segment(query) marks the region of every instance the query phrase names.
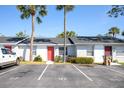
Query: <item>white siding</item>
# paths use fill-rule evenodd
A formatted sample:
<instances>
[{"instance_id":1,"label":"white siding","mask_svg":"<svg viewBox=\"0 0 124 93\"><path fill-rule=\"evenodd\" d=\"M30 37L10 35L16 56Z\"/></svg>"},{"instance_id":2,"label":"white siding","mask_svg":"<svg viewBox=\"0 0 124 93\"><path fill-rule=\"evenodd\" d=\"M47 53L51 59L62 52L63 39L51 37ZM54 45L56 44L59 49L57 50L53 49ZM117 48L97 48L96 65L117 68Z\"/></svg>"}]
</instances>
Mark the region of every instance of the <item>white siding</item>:
<instances>
[{"instance_id":1,"label":"white siding","mask_svg":"<svg viewBox=\"0 0 124 93\"><path fill-rule=\"evenodd\" d=\"M54 46L54 57L57 56L59 56L59 47L58 46Z\"/></svg>"},{"instance_id":2,"label":"white siding","mask_svg":"<svg viewBox=\"0 0 124 93\"><path fill-rule=\"evenodd\" d=\"M94 60L95 62L99 62L102 63L103 62L104 50L104 46L102 45L95 45L94 48Z\"/></svg>"},{"instance_id":3,"label":"white siding","mask_svg":"<svg viewBox=\"0 0 124 93\"><path fill-rule=\"evenodd\" d=\"M91 48L93 46L91 45L77 45L76 47L74 46L68 46L68 55L76 56L75 55L78 57L87 57L87 50ZM103 62L104 50L104 45L95 45L94 48L94 54L93 58L94 56L94 61L97 62ZM17 56L22 56L25 60L29 61L29 55L30 53L28 45L24 45L26 46L23 46L23 48L18 48L18 46L12 48L14 49L12 49L15 53L16 51ZM124 51L124 46L122 45L109 45L112 46L112 52L113 60L117 60L116 59L121 62L124 62L124 56L117 56L116 53L117 50L121 50ZM43 61L47 61L47 46L43 45L45 46L38 45L36 51L36 55L33 55L33 57L40 55L42 57ZM54 48L54 56L59 56L59 46L53 46ZM1 45L0 47L2 47Z\"/></svg>"},{"instance_id":4,"label":"white siding","mask_svg":"<svg viewBox=\"0 0 124 93\"><path fill-rule=\"evenodd\" d=\"M68 46L67 49L68 55L72 56L76 56L76 50L75 46Z\"/></svg>"},{"instance_id":5,"label":"white siding","mask_svg":"<svg viewBox=\"0 0 124 93\"><path fill-rule=\"evenodd\" d=\"M93 48L92 49L93 45L81 45L83 46L78 46L76 47L77 51L77 57L88 57L87 54L87 50L92 50ZM88 56L91 57L93 56Z\"/></svg>"},{"instance_id":6,"label":"white siding","mask_svg":"<svg viewBox=\"0 0 124 93\"><path fill-rule=\"evenodd\" d=\"M76 47L77 49L77 57L85 57L86 55L86 50L87 46L78 46Z\"/></svg>"},{"instance_id":7,"label":"white siding","mask_svg":"<svg viewBox=\"0 0 124 93\"><path fill-rule=\"evenodd\" d=\"M118 60L120 62L124 62L124 56L118 56L117 53L118 49L120 51L124 51L124 46L122 45L117 45L112 47L113 53L113 60Z\"/></svg>"},{"instance_id":8,"label":"white siding","mask_svg":"<svg viewBox=\"0 0 124 93\"><path fill-rule=\"evenodd\" d=\"M26 45L21 47L24 47L22 48L21 49L19 45L18 50L17 52L16 50L16 53L17 55L22 57L27 61L29 61L30 51L29 47Z\"/></svg>"},{"instance_id":9,"label":"white siding","mask_svg":"<svg viewBox=\"0 0 124 93\"><path fill-rule=\"evenodd\" d=\"M37 49L36 54L41 56L43 60L43 61L47 61L47 46L37 46Z\"/></svg>"}]
</instances>

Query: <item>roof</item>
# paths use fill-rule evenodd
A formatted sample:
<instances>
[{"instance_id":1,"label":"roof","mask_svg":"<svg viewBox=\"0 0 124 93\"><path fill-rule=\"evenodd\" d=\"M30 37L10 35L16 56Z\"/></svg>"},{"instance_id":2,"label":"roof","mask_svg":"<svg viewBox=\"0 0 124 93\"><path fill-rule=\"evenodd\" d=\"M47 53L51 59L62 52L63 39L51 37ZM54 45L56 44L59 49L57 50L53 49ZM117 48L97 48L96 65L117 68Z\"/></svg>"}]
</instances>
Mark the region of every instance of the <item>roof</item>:
<instances>
[{"instance_id":1,"label":"roof","mask_svg":"<svg viewBox=\"0 0 124 93\"><path fill-rule=\"evenodd\" d=\"M64 42L64 38L34 38L34 44L63 44ZM30 43L30 40L28 39L26 41L25 39L22 43L21 41L21 44L26 44ZM66 40L67 45L68 44L72 44L69 39L68 37Z\"/></svg>"},{"instance_id":2,"label":"roof","mask_svg":"<svg viewBox=\"0 0 124 93\"><path fill-rule=\"evenodd\" d=\"M63 44L64 42L64 38L34 38L34 44ZM2 36L1 38L0 36L0 43L15 43L15 45L18 41L19 43L20 44L29 44L30 43L30 39L29 38L25 39L16 37L6 37ZM72 43L68 37L66 40L67 45L68 44L72 44ZM20 43L20 41L21 41L21 42Z\"/></svg>"},{"instance_id":3,"label":"roof","mask_svg":"<svg viewBox=\"0 0 124 93\"><path fill-rule=\"evenodd\" d=\"M118 38L107 36L77 36L79 37L74 37L70 39L72 40L74 44L78 44L89 43L124 43L124 40Z\"/></svg>"},{"instance_id":4,"label":"roof","mask_svg":"<svg viewBox=\"0 0 124 93\"><path fill-rule=\"evenodd\" d=\"M77 36L79 37L68 38L66 39L66 43L69 44L81 44L90 43L88 44L93 43L124 43L124 40L117 38L105 36ZM57 38L34 38L34 44L63 44L64 42L64 38L59 38L55 37ZM29 44L30 43L30 39L29 38L25 39L20 38L16 37L0 37L0 43L12 43L16 44L18 42L20 44Z\"/></svg>"},{"instance_id":5,"label":"roof","mask_svg":"<svg viewBox=\"0 0 124 93\"><path fill-rule=\"evenodd\" d=\"M22 40L22 38L12 37L8 37L0 36L0 43L17 43L17 42Z\"/></svg>"}]
</instances>

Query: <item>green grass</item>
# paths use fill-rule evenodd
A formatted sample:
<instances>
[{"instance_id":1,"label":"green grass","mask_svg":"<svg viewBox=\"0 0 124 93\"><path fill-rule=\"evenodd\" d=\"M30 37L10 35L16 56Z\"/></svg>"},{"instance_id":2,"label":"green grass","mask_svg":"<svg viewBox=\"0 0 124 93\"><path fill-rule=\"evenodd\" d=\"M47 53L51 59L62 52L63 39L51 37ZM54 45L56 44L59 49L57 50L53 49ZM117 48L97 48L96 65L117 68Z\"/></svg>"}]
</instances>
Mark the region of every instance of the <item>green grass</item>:
<instances>
[{"instance_id":1,"label":"green grass","mask_svg":"<svg viewBox=\"0 0 124 93\"><path fill-rule=\"evenodd\" d=\"M54 62L54 64L72 64L68 62L63 63L65 62Z\"/></svg>"},{"instance_id":2,"label":"green grass","mask_svg":"<svg viewBox=\"0 0 124 93\"><path fill-rule=\"evenodd\" d=\"M33 62L27 61L23 61L19 63L22 64L38 64L36 65L41 64L46 64L46 62Z\"/></svg>"},{"instance_id":3,"label":"green grass","mask_svg":"<svg viewBox=\"0 0 124 93\"><path fill-rule=\"evenodd\" d=\"M36 64L37 65L42 64L46 64L46 62L33 62L27 61L23 61L19 63L22 64L26 64L26 65L30 64L28 65L32 64ZM62 63L64 62L54 62L54 64L72 64L68 62Z\"/></svg>"},{"instance_id":4,"label":"green grass","mask_svg":"<svg viewBox=\"0 0 124 93\"><path fill-rule=\"evenodd\" d=\"M124 62L117 62L120 64L124 66Z\"/></svg>"}]
</instances>

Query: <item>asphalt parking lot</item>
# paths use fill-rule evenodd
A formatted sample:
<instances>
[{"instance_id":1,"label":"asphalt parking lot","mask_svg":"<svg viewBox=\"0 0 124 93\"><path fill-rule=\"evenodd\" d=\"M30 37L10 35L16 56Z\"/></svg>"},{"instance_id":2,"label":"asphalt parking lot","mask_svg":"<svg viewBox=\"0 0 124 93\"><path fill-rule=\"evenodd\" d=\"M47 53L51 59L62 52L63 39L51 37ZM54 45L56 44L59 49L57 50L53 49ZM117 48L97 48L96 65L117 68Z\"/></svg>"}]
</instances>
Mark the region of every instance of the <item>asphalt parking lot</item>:
<instances>
[{"instance_id":1,"label":"asphalt parking lot","mask_svg":"<svg viewBox=\"0 0 124 93\"><path fill-rule=\"evenodd\" d=\"M92 67L82 66L75 64L48 64L50 65L44 64L40 65L26 65L14 66L7 68L1 69L0 72L0 88L124 88L124 67L118 66L105 66L99 65Z\"/></svg>"}]
</instances>

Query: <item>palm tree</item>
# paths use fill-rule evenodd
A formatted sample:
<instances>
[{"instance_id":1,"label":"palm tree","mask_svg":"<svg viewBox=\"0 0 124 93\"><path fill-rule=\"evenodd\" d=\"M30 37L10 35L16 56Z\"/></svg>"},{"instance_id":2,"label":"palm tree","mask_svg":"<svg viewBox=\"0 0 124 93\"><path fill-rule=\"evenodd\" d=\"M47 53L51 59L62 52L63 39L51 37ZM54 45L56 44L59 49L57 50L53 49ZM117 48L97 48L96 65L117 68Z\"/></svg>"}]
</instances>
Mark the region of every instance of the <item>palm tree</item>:
<instances>
[{"instance_id":1,"label":"palm tree","mask_svg":"<svg viewBox=\"0 0 124 93\"><path fill-rule=\"evenodd\" d=\"M32 19L32 30L30 44L30 61L33 62L32 55L33 44L34 38L34 34L35 28L34 30L35 19L36 17L36 22L37 20L38 24L42 22L41 17L40 19L41 15L43 17L47 15L46 6L42 5L17 5L17 9L21 12L21 19L28 19L31 15Z\"/></svg>"},{"instance_id":2,"label":"palm tree","mask_svg":"<svg viewBox=\"0 0 124 93\"><path fill-rule=\"evenodd\" d=\"M16 37L21 38L25 38L29 37L25 32L21 31L16 33Z\"/></svg>"},{"instance_id":3,"label":"palm tree","mask_svg":"<svg viewBox=\"0 0 124 93\"><path fill-rule=\"evenodd\" d=\"M74 7L73 5L57 5L56 9L59 10L64 10L64 63L66 60L66 16L67 12L71 11L75 8Z\"/></svg>"},{"instance_id":4,"label":"palm tree","mask_svg":"<svg viewBox=\"0 0 124 93\"><path fill-rule=\"evenodd\" d=\"M73 37L77 36L75 32L73 31L66 31L66 37ZM64 38L64 32L63 32L59 34L58 33L57 37L62 38Z\"/></svg>"},{"instance_id":5,"label":"palm tree","mask_svg":"<svg viewBox=\"0 0 124 93\"><path fill-rule=\"evenodd\" d=\"M117 36L115 35L120 33L120 29L116 27L112 27L111 29L110 27L108 34L112 35L113 37Z\"/></svg>"}]
</instances>

